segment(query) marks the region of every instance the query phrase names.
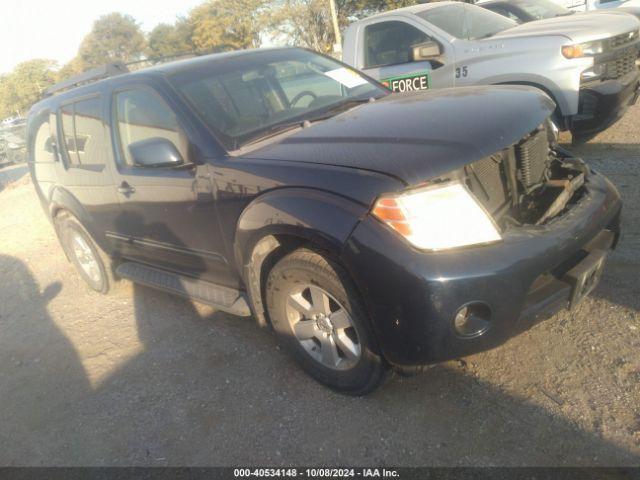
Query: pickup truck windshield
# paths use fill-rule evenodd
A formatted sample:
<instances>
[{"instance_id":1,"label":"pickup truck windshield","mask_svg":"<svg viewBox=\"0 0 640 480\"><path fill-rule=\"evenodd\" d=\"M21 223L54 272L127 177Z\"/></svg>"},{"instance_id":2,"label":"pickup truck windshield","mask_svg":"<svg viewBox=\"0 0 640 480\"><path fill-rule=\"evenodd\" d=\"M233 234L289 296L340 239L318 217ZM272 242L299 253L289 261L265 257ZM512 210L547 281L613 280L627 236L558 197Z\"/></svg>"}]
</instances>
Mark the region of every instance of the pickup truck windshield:
<instances>
[{"instance_id":1,"label":"pickup truck windshield","mask_svg":"<svg viewBox=\"0 0 640 480\"><path fill-rule=\"evenodd\" d=\"M516 0L511 3L520 8L536 19L543 19L571 15L575 12L557 4L550 0Z\"/></svg>"},{"instance_id":2,"label":"pickup truck windshield","mask_svg":"<svg viewBox=\"0 0 640 480\"><path fill-rule=\"evenodd\" d=\"M507 18L483 8L461 2L456 4L449 4L426 9L415 13L421 18L432 24L438 28L459 39L473 40L490 37L500 32L517 25L517 23Z\"/></svg>"},{"instance_id":3,"label":"pickup truck windshield","mask_svg":"<svg viewBox=\"0 0 640 480\"><path fill-rule=\"evenodd\" d=\"M341 111L359 102L389 94L386 90L370 81L354 70L326 57L301 49L284 49L258 52L215 59L198 67L183 70L171 76L169 80L223 144L226 149L231 151L307 121L313 121Z\"/></svg>"}]
</instances>

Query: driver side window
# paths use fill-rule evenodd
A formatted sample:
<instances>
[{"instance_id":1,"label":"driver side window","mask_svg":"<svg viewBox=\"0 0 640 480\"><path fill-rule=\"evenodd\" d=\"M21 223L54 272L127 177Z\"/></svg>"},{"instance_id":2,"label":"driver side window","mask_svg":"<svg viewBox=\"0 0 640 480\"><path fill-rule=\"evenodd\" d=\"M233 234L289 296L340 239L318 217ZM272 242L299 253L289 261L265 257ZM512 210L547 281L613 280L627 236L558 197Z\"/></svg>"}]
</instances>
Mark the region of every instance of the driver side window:
<instances>
[{"instance_id":1,"label":"driver side window","mask_svg":"<svg viewBox=\"0 0 640 480\"><path fill-rule=\"evenodd\" d=\"M137 88L116 93L116 111L118 134L123 161L128 166L135 166L130 147L142 141L161 138L170 141L176 148L184 160L188 159L188 142L187 135L180 126L174 112L159 95L145 88Z\"/></svg>"},{"instance_id":2,"label":"driver side window","mask_svg":"<svg viewBox=\"0 0 640 480\"><path fill-rule=\"evenodd\" d=\"M365 68L381 67L386 66L411 62L410 53L412 47L425 42L432 40L427 34L413 26L401 21L388 21L366 26L364 35L365 55Z\"/></svg>"}]
</instances>

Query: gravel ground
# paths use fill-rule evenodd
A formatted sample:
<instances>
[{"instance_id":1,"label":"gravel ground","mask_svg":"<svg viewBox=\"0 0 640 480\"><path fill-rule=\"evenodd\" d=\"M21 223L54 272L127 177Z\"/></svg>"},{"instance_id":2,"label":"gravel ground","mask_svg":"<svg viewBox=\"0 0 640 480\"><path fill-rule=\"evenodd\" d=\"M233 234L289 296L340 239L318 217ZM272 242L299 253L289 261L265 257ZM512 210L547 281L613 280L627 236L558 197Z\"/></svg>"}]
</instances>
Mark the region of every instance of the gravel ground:
<instances>
[{"instance_id":1,"label":"gravel ground","mask_svg":"<svg viewBox=\"0 0 640 480\"><path fill-rule=\"evenodd\" d=\"M259 330L250 319L240 319L182 299L124 282L112 296L102 296L88 290L67 262L41 209L27 177L7 185L17 174L0 176L0 456L0 465L256 465L318 464L395 465L640 465L640 288L638 284L640 240L640 105L631 110L622 122L576 151L617 184L626 200L623 241L611 257L599 288L576 311L560 313L495 350L443 364L413 378L394 378L366 399L341 396L313 382L279 349L271 333Z\"/></svg>"}]
</instances>

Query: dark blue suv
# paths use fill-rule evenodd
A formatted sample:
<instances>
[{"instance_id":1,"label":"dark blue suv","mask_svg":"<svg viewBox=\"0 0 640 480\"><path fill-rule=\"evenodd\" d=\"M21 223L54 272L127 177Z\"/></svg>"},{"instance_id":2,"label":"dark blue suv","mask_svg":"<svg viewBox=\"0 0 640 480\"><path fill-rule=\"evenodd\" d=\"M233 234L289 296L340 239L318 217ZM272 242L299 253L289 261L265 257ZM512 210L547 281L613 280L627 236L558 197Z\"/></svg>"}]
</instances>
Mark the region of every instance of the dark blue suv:
<instances>
[{"instance_id":1,"label":"dark blue suv","mask_svg":"<svg viewBox=\"0 0 640 480\"><path fill-rule=\"evenodd\" d=\"M619 235L620 196L608 180L557 146L549 117L556 106L543 92L520 86L476 87L393 95L377 82L333 59L302 49L274 49L203 56L130 73L121 65L95 70L54 87L30 112L28 124L29 165L36 190L67 256L90 287L105 294L119 277L185 296L241 316L253 316L259 325L271 327L300 363L315 379L345 393L364 394L377 386L391 367L405 370L491 348L543 315L577 303L595 287L607 254Z\"/></svg>"}]
</instances>

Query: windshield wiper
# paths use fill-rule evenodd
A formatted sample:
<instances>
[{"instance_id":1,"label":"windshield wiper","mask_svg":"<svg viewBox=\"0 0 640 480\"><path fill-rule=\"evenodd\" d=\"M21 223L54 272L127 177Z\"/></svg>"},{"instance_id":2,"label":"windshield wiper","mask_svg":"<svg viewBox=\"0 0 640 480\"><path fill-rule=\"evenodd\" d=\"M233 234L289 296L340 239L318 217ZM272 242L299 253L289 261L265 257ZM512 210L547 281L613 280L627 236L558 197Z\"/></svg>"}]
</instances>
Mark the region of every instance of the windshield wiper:
<instances>
[{"instance_id":1,"label":"windshield wiper","mask_svg":"<svg viewBox=\"0 0 640 480\"><path fill-rule=\"evenodd\" d=\"M352 99L339 103L324 111L316 116L296 120L291 122L277 123L261 132L258 136L242 144L240 147L251 145L280 134L299 128L305 128L316 122L330 118L341 112L351 108L362 103L368 103L376 100L374 96L361 99Z\"/></svg>"}]
</instances>

